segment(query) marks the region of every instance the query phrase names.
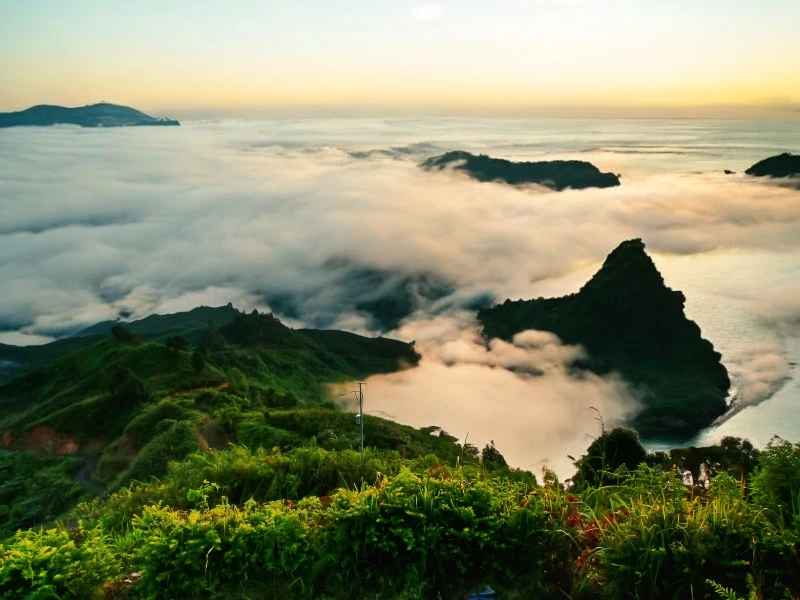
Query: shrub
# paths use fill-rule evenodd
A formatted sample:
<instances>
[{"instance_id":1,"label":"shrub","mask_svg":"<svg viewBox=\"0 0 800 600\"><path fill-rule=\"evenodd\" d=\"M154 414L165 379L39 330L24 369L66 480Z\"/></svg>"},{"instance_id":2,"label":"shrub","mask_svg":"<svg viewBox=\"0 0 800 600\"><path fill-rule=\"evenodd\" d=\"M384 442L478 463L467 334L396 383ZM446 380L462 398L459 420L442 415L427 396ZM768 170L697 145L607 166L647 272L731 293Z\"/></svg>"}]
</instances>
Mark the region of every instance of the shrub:
<instances>
[{"instance_id":1,"label":"shrub","mask_svg":"<svg viewBox=\"0 0 800 600\"><path fill-rule=\"evenodd\" d=\"M121 563L109 547L107 537L99 528L83 529L80 523L76 529L59 528L18 532L9 545L0 549L0 590L5 600L54 597L86 599L102 597L102 585L119 574L122 569Z\"/></svg>"}]
</instances>

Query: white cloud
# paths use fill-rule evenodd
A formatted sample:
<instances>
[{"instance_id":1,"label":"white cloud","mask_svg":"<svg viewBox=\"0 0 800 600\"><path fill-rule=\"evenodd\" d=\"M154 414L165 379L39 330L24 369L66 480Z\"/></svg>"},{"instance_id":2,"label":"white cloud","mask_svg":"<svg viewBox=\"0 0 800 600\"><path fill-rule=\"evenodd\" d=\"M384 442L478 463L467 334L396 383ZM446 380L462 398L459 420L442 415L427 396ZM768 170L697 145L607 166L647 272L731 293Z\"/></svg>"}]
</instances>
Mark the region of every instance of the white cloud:
<instances>
[{"instance_id":1,"label":"white cloud","mask_svg":"<svg viewBox=\"0 0 800 600\"><path fill-rule=\"evenodd\" d=\"M669 284L686 292L691 307L700 287L714 288L705 322L731 322L731 343L747 344L729 311L731 304L766 319L782 330L798 327L800 311L796 266L800 262L800 197L796 190L722 176L676 174L627 176L620 188L556 193L477 183L455 173L427 173L416 165L434 146L407 146L400 152L361 158L302 136L313 129L346 141L348 150L426 140L457 149L468 134L454 128L397 133L397 125L377 120L368 126L314 121L281 131L282 123L190 125L173 130L9 130L0 132L0 329L24 333L0 341L27 343L129 312L134 317L232 301L243 309L265 308L266 293L290 298L296 321L366 332L372 325L354 305L368 293L379 299L386 282L359 277L359 269L385 272L396 278L420 272L453 282L458 298L483 292L501 300L576 291L621 240L642 236ZM426 355L419 369L386 378L380 390L371 382L370 401L386 396L384 411L411 423L440 425L475 441L493 439L515 464L531 465L546 458L580 452L597 429L589 405L598 407L608 419L627 410L630 397L622 382L606 378L572 379L562 367L580 352L542 333L525 333L510 343L475 340L473 321L447 307L447 299L434 306L422 304L418 314L392 335L416 342ZM723 353L745 402L757 403L779 386L788 371L780 344L754 353ZM603 170L617 169L607 153L589 157ZM697 258L696 269L687 275L669 266ZM511 152L498 143L482 148L491 154ZM527 370L541 376L520 377Z\"/></svg>"},{"instance_id":2,"label":"white cloud","mask_svg":"<svg viewBox=\"0 0 800 600\"><path fill-rule=\"evenodd\" d=\"M425 4L414 6L411 11L411 17L416 20L423 21L432 21L440 18L445 14L441 6L434 4Z\"/></svg>"}]
</instances>

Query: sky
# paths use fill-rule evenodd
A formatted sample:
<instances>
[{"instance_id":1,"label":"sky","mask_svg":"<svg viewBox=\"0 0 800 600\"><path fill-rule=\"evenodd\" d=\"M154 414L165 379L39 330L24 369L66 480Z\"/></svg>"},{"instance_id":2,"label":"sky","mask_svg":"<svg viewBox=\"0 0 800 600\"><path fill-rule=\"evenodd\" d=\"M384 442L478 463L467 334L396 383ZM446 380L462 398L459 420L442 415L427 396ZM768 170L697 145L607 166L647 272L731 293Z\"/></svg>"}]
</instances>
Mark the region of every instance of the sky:
<instances>
[{"instance_id":1,"label":"sky","mask_svg":"<svg viewBox=\"0 0 800 600\"><path fill-rule=\"evenodd\" d=\"M179 117L194 114L401 114L615 116L730 116L740 114L800 115L800 3L795 0L527 0L224 0L121 1L93 0L0 0L0 110L18 110L37 103L80 105L106 100Z\"/></svg>"}]
</instances>

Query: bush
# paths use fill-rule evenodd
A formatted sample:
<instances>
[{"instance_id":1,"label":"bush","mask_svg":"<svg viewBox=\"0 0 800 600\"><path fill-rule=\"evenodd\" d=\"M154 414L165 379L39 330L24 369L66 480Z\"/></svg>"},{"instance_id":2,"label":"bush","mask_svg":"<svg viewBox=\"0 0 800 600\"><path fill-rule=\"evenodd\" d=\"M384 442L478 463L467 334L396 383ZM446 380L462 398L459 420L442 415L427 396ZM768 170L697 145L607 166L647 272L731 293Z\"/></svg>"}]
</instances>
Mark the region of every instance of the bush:
<instances>
[{"instance_id":1,"label":"bush","mask_svg":"<svg viewBox=\"0 0 800 600\"><path fill-rule=\"evenodd\" d=\"M45 530L31 530L17 533L12 542L6 547L0 547L0 589L3 599L60 598L75 598L79 599L102 598L101 586L120 574L123 565L109 546L107 537L99 528L83 529L80 522L77 529L58 528Z\"/></svg>"}]
</instances>

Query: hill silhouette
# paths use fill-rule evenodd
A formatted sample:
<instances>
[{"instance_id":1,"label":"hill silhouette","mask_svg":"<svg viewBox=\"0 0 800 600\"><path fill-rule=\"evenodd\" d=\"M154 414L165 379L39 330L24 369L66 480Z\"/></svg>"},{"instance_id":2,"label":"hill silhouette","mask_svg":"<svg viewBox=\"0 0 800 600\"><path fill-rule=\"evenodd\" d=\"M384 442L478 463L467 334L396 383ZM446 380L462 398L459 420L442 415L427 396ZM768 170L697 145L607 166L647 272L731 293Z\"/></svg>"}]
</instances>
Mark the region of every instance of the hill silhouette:
<instances>
[{"instance_id":1,"label":"hill silhouette","mask_svg":"<svg viewBox=\"0 0 800 600\"><path fill-rule=\"evenodd\" d=\"M599 373L619 372L642 392L644 409L632 424L645 436L689 436L709 425L726 410L726 398L730 385L728 374L712 344L701 336L700 328L684 315L685 295L667 287L640 239L624 241L609 254L600 270L577 293L560 298L511 301L477 313L486 337L508 339L520 331L531 329L554 332L566 344L581 344L591 356L586 368Z\"/></svg>"},{"instance_id":2,"label":"hill silhouette","mask_svg":"<svg viewBox=\"0 0 800 600\"><path fill-rule=\"evenodd\" d=\"M572 160L541 161L537 162L514 162L503 159L492 158L486 155L476 155L463 151L453 151L428 159L422 164L423 168L430 170L452 169L462 171L478 181L485 182L499 181L513 185L537 184L559 191L566 189L607 188L621 185L618 176L611 173L604 173L589 162Z\"/></svg>"},{"instance_id":3,"label":"hill silhouette","mask_svg":"<svg viewBox=\"0 0 800 600\"><path fill-rule=\"evenodd\" d=\"M21 111L14 112L0 113L0 128L20 126L48 126L60 124L69 124L84 127L116 127L139 126L180 126L179 121L165 118L156 118L129 107L104 102L96 104L73 108L54 105L37 105Z\"/></svg>"},{"instance_id":4,"label":"hill silhouette","mask_svg":"<svg viewBox=\"0 0 800 600\"><path fill-rule=\"evenodd\" d=\"M788 153L781 154L767 158L758 162L746 170L745 173L752 176L781 178L797 176L800 177L800 155L795 155Z\"/></svg>"}]
</instances>

